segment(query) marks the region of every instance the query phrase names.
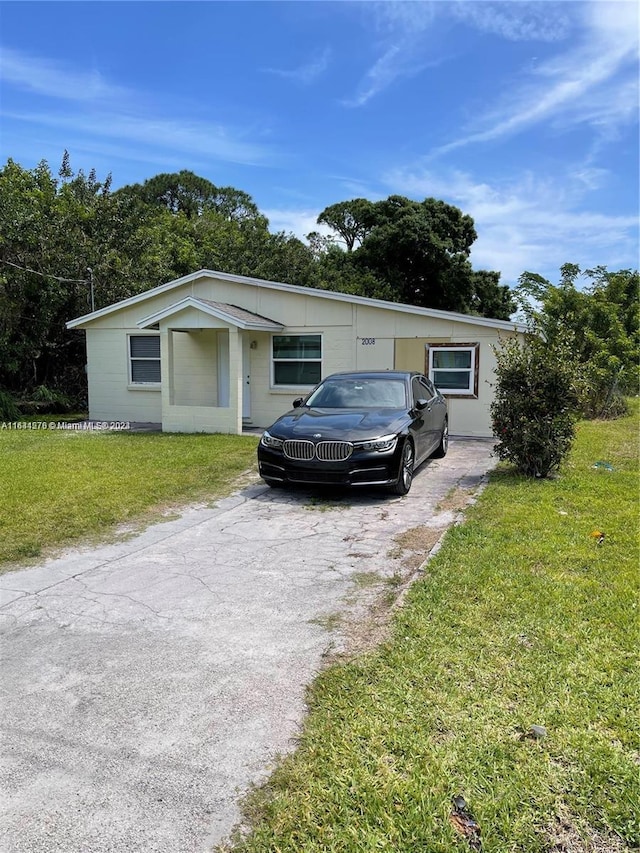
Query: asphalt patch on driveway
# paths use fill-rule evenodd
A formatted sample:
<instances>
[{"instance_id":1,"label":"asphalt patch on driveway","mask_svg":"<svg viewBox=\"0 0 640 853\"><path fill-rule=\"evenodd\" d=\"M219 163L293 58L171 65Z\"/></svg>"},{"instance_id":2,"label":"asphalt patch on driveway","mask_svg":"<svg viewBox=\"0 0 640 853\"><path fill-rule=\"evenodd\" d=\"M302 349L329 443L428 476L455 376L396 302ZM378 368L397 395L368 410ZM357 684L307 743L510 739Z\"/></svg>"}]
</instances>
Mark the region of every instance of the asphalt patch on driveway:
<instances>
[{"instance_id":1,"label":"asphalt patch on driveway","mask_svg":"<svg viewBox=\"0 0 640 853\"><path fill-rule=\"evenodd\" d=\"M0 577L2 648L2 830L0 850L10 853L132 853L202 853L226 837L240 818L239 801L250 786L264 782L279 756L291 750L305 713L304 690L329 658L357 651L357 626L375 626L381 588L393 602L461 507L447 508L446 497L463 490L467 500L477 492L493 462L490 441L453 441L446 459L429 461L417 472L411 492L403 498L357 491L338 493L272 490L257 481L215 506L188 510L178 519L159 524L126 541L94 548L79 548L43 564Z\"/></svg>"}]
</instances>

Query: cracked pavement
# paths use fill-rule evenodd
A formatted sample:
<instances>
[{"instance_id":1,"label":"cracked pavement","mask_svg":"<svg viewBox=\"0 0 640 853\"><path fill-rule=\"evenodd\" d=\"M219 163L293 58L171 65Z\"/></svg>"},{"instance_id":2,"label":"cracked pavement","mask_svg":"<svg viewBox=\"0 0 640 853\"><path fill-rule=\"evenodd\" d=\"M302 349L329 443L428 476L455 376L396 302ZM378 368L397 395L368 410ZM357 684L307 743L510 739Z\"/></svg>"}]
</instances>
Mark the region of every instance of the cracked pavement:
<instances>
[{"instance_id":1,"label":"cracked pavement","mask_svg":"<svg viewBox=\"0 0 640 853\"><path fill-rule=\"evenodd\" d=\"M337 614L362 619L372 592L357 577L380 575L380 583L405 569L395 538L414 527L445 528L457 516L437 506L455 487L474 495L494 462L489 441L453 440L447 458L429 461L417 471L410 494L401 498L359 490L334 496L306 491L285 492L254 483L211 507L187 509L179 519L156 524L128 541L70 551L39 566L17 570L0 577L2 726L0 851L27 853L205 853L227 836L240 818L239 802L249 786L265 781L279 755L291 750L305 712L304 692L328 654L345 647Z\"/></svg>"}]
</instances>

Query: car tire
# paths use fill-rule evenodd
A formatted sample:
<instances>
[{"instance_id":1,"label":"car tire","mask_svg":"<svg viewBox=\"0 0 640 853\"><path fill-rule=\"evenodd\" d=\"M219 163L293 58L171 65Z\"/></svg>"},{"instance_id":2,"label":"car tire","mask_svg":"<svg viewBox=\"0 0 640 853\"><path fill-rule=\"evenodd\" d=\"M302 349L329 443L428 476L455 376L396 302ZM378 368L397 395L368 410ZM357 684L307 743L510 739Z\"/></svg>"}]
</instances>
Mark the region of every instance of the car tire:
<instances>
[{"instance_id":1,"label":"car tire","mask_svg":"<svg viewBox=\"0 0 640 853\"><path fill-rule=\"evenodd\" d=\"M415 461L415 454L413 445L411 440L407 439L403 447L398 479L391 490L394 494L401 495L406 495L411 488L413 477Z\"/></svg>"},{"instance_id":2,"label":"car tire","mask_svg":"<svg viewBox=\"0 0 640 853\"><path fill-rule=\"evenodd\" d=\"M444 458L447 453L449 440L448 421L446 418L444 424L442 431L439 444L438 446L431 456L434 458Z\"/></svg>"}]
</instances>

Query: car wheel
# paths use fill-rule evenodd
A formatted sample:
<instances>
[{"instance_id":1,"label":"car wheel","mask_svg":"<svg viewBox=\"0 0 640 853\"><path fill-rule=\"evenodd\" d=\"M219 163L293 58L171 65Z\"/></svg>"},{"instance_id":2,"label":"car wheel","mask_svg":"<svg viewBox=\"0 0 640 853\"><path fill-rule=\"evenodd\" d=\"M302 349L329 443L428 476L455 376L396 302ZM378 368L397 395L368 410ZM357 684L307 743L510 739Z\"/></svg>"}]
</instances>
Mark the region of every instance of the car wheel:
<instances>
[{"instance_id":1,"label":"car wheel","mask_svg":"<svg viewBox=\"0 0 640 853\"><path fill-rule=\"evenodd\" d=\"M415 460L414 448L411 441L408 438L405 442L402 453L399 475L396 483L392 488L392 492L399 495L406 495L409 491L412 484Z\"/></svg>"},{"instance_id":2,"label":"car wheel","mask_svg":"<svg viewBox=\"0 0 640 853\"><path fill-rule=\"evenodd\" d=\"M448 448L449 438L448 425L448 421L445 419L441 435L440 442L438 446L432 455L435 458L442 458L446 456Z\"/></svg>"}]
</instances>

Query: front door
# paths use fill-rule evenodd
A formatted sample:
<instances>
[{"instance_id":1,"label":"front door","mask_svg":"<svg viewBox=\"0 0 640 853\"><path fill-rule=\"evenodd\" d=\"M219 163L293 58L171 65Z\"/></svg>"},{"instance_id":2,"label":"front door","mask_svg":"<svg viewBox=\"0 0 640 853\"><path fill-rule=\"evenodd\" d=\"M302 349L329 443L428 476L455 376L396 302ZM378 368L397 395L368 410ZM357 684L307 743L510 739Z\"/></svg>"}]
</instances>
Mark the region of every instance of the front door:
<instances>
[{"instance_id":1,"label":"front door","mask_svg":"<svg viewBox=\"0 0 640 853\"><path fill-rule=\"evenodd\" d=\"M242 361L243 373L242 396L242 416L243 420L251 420L251 405L250 382L250 356L251 354L250 343L247 337L243 335L243 356Z\"/></svg>"}]
</instances>

